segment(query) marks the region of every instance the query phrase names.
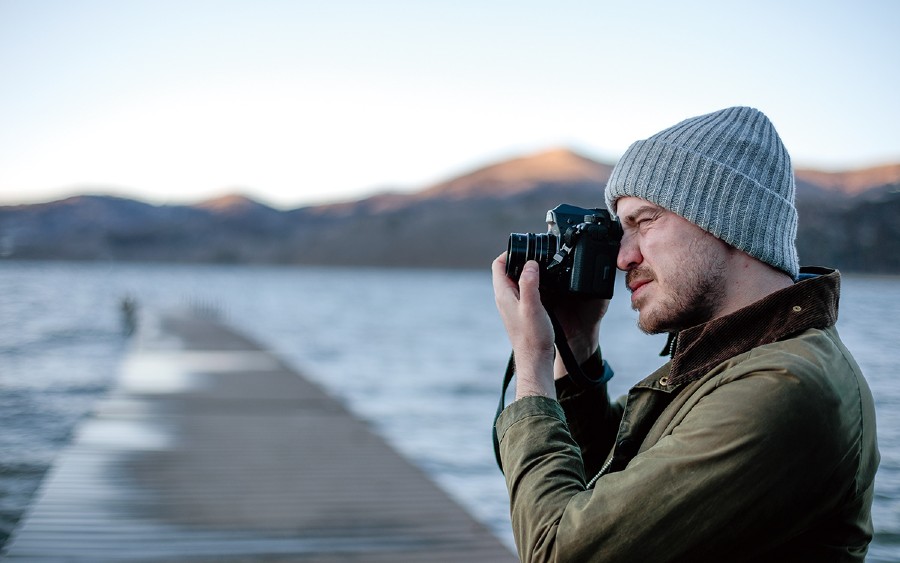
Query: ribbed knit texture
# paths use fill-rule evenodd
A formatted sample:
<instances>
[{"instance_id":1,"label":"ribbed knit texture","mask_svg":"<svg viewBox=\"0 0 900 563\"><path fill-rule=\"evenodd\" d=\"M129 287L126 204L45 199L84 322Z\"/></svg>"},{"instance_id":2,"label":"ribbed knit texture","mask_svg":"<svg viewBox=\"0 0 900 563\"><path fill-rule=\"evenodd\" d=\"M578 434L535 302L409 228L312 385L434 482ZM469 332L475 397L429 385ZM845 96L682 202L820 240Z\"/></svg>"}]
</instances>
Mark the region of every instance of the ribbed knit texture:
<instances>
[{"instance_id":1,"label":"ribbed knit texture","mask_svg":"<svg viewBox=\"0 0 900 563\"><path fill-rule=\"evenodd\" d=\"M648 138L632 144L616 165L607 184L605 194L608 209L615 214L616 199L625 196L635 196L652 202L677 214L744 252L787 273L796 280L800 271L795 244L797 225L794 175L789 156L770 120L758 110L746 107L733 107L683 121Z\"/></svg>"}]
</instances>

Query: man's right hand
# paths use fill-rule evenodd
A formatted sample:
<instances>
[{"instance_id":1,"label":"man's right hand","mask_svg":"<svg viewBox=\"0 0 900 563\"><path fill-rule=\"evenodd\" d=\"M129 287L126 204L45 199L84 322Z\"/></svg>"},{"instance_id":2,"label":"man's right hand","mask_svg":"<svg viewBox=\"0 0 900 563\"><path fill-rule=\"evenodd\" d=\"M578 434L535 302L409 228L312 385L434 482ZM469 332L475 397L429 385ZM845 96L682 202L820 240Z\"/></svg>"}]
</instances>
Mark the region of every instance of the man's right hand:
<instances>
[{"instance_id":1,"label":"man's right hand","mask_svg":"<svg viewBox=\"0 0 900 563\"><path fill-rule=\"evenodd\" d=\"M551 307L565 334L569 345L577 361L583 364L599 347L599 325L608 308L609 299L574 299L570 296L541 294L542 307ZM530 332L525 325L534 323L526 323L523 318L512 315L504 312L503 301L518 302L519 288L517 284L506 276L506 256L504 252L494 262L493 267L495 295L502 299L497 303L515 348L519 332ZM563 377L567 372L559 353L557 351L553 369L555 380ZM522 352L534 353L532 342L527 346L522 346ZM534 311L534 314L540 317L546 316L541 312ZM506 295L512 295L515 299L502 298ZM549 326L549 318L545 321Z\"/></svg>"},{"instance_id":2,"label":"man's right hand","mask_svg":"<svg viewBox=\"0 0 900 563\"><path fill-rule=\"evenodd\" d=\"M534 395L556 398L555 387L552 375L554 356L554 337L552 324L542 304L539 289L539 267L537 262L530 261L525 264L517 284L506 275L506 259L504 253L492 263L492 275L496 304L514 351L516 367L516 399Z\"/></svg>"}]
</instances>

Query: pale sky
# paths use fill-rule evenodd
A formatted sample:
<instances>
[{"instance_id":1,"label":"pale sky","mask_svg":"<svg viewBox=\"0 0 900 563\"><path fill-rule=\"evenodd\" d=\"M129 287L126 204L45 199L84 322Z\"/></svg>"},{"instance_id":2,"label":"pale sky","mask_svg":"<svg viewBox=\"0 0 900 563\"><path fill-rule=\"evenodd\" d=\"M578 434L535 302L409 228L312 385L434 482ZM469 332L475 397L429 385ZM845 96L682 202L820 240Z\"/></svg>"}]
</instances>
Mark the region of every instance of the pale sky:
<instances>
[{"instance_id":1,"label":"pale sky","mask_svg":"<svg viewBox=\"0 0 900 563\"><path fill-rule=\"evenodd\" d=\"M646 137L685 118L734 105L756 106L772 118L797 166L845 169L900 161L900 1L893 0L617 1L245 0L0 0L0 204L43 201L78 193L110 193L157 203L186 203L238 191L280 208L361 197L382 190L415 190L497 160L561 146L613 163L633 140Z\"/></svg>"}]
</instances>

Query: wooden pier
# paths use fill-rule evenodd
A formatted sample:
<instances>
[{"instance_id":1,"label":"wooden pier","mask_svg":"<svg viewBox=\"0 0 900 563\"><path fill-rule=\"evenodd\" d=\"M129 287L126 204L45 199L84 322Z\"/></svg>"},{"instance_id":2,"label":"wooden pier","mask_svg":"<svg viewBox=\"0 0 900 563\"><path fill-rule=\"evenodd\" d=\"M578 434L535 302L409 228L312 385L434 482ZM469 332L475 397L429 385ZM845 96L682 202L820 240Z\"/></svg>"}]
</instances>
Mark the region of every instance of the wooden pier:
<instances>
[{"instance_id":1,"label":"wooden pier","mask_svg":"<svg viewBox=\"0 0 900 563\"><path fill-rule=\"evenodd\" d=\"M158 561L449 562L501 562L517 560L511 551L424 475L331 397L249 339L213 319L190 316L166 316L142 328L123 364L121 376L111 393L79 427L72 440L47 475L32 504L4 550L4 560L17 561Z\"/></svg>"}]
</instances>

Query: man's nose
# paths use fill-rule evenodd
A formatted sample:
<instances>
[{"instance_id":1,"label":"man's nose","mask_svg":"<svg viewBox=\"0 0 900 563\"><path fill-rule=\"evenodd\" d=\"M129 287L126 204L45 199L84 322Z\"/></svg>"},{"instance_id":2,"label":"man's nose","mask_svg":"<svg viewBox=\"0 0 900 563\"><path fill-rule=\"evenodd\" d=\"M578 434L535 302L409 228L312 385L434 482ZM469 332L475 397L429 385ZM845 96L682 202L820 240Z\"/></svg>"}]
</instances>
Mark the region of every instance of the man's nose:
<instances>
[{"instance_id":1,"label":"man's nose","mask_svg":"<svg viewBox=\"0 0 900 563\"><path fill-rule=\"evenodd\" d=\"M633 237L626 235L622 239L617 257L617 266L619 270L626 271L631 270L642 262L643 258L638 245Z\"/></svg>"}]
</instances>

